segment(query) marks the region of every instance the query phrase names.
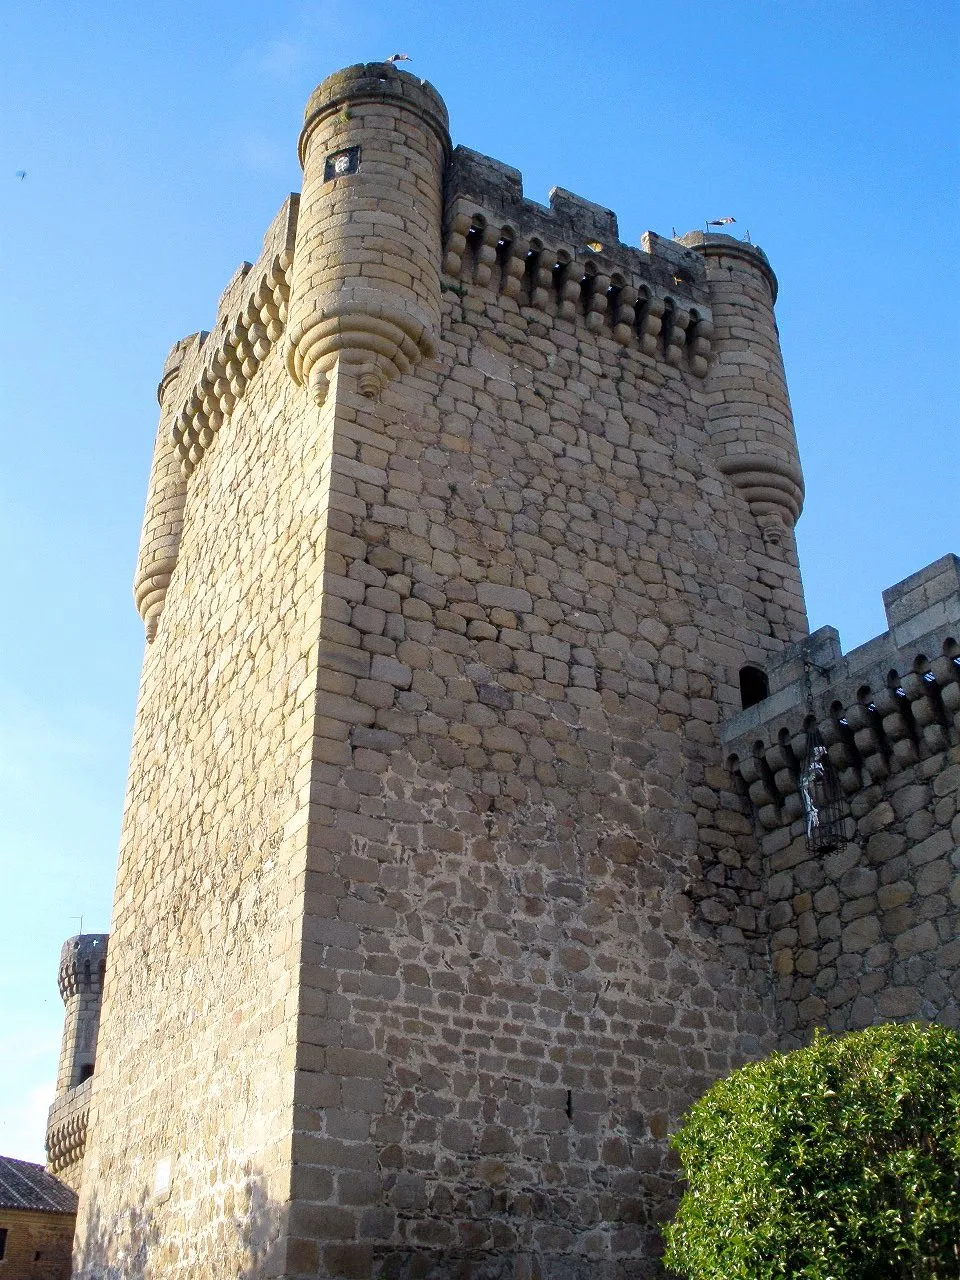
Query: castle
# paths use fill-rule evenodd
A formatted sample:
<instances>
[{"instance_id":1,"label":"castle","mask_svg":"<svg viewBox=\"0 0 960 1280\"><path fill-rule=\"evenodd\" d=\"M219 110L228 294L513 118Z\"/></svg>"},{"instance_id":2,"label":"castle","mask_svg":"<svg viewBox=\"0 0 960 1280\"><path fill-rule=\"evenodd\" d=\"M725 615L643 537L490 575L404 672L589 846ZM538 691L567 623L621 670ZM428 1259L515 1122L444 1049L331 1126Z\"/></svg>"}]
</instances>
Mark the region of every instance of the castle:
<instances>
[{"instance_id":1,"label":"castle","mask_svg":"<svg viewBox=\"0 0 960 1280\"><path fill-rule=\"evenodd\" d=\"M667 1135L680 1113L716 1078L769 1049L801 1043L816 1025L840 1030L905 1016L957 1022L960 735L960 561L949 555L885 594L890 631L844 657L830 627L809 636L793 531L804 491L773 312L777 282L762 251L723 233L621 244L614 213L558 188L547 208L524 198L519 172L450 142L444 105L431 86L384 64L339 71L309 98L300 144L304 189L279 209L255 264L243 264L223 293L213 329L178 341L167 360L134 592L147 634L110 938L98 935L69 941L59 971L68 1020L48 1139L50 1169L79 1190L75 1277L609 1279L658 1275L658 1226L677 1191ZM838 815L825 840L806 759L836 776Z\"/></svg>"}]
</instances>

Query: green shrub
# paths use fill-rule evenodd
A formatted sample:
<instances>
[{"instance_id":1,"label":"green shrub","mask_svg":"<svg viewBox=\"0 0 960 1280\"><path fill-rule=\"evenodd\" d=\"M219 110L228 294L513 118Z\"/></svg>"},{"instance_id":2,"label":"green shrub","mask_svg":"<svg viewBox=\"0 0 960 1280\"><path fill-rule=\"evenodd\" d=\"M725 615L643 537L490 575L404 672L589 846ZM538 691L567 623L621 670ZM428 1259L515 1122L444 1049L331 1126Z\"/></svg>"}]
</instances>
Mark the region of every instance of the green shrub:
<instances>
[{"instance_id":1,"label":"green shrub","mask_svg":"<svg viewBox=\"0 0 960 1280\"><path fill-rule=\"evenodd\" d=\"M817 1034L809 1047L751 1064L712 1087L689 1112L671 1142L683 1164L688 1187L673 1221L666 1229L668 1265L692 1280L757 1280L776 1277L802 1277L807 1280L958 1280L960 1263L960 1035L942 1026L884 1025L840 1037Z\"/></svg>"}]
</instances>

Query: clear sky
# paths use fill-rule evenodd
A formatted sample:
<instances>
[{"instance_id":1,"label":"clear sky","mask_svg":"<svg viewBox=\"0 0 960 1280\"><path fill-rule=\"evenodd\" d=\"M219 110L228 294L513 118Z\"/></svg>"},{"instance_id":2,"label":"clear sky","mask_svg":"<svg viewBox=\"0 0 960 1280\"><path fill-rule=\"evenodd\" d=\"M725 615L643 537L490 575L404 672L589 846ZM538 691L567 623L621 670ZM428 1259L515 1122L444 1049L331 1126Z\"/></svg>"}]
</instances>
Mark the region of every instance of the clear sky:
<instances>
[{"instance_id":1,"label":"clear sky","mask_svg":"<svg viewBox=\"0 0 960 1280\"><path fill-rule=\"evenodd\" d=\"M670 236L727 214L767 252L782 284L778 315L809 497L798 531L812 626L835 624L847 649L885 629L880 590L960 545L958 431L957 64L960 9L955 0L689 0L685 5L633 0L490 0L472 5L389 0L162 0L21 0L0 6L0 288L0 940L0 1153L42 1161L44 1118L55 1074L62 1013L55 977L61 940L80 930L107 931L128 750L143 640L130 589L156 417L155 389L167 349L178 337L213 323L218 296L241 260L255 258L270 218L300 178L295 146L305 100L316 82L343 65L410 53L406 69L435 83L450 109L453 139L523 170L526 195L543 202L557 184L617 211L623 240L636 244L647 227Z\"/></svg>"}]
</instances>

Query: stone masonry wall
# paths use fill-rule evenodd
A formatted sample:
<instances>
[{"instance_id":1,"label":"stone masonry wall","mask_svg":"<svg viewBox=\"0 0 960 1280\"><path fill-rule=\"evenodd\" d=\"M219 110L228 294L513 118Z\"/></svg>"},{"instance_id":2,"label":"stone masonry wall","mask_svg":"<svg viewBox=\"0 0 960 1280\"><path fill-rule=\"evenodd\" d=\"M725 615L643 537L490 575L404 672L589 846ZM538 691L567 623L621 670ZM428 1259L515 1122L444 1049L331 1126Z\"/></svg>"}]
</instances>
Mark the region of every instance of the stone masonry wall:
<instances>
[{"instance_id":1,"label":"stone masonry wall","mask_svg":"<svg viewBox=\"0 0 960 1280\"><path fill-rule=\"evenodd\" d=\"M177 562L155 640L146 650L124 820L91 1122L77 1233L75 1276L93 1278L112 1265L125 1275L231 1276L280 1274L276 1251L288 1189L306 807L309 803L322 548L325 534L330 415L306 408L275 348L189 485Z\"/></svg>"},{"instance_id":2,"label":"stone masonry wall","mask_svg":"<svg viewBox=\"0 0 960 1280\"><path fill-rule=\"evenodd\" d=\"M417 343L403 327L404 248L389 245L406 147L412 191L443 179L437 100L390 67L342 72L310 100L325 143L306 148L311 218L330 219L322 237L287 204L257 264L234 277L212 332L180 345L167 367L137 593L150 634L135 731L78 1232L77 1276L432 1276L614 1278L656 1274L657 1230L676 1185L665 1136L678 1115L713 1079L775 1044L774 1017L762 928L761 868L718 741L718 721L739 704L739 668L766 663L807 632L792 527L801 497L772 313L775 284L762 253L723 236L692 248L647 236L642 251L619 243L614 215L560 191L548 210L523 199L515 170L462 155L447 169L443 224L434 233L442 313L424 311ZM284 335L286 310L320 250L330 311ZM723 282L723 323L711 323L712 279ZM724 404L751 405L743 440ZM339 292L328 267L349 264Z\"/></svg>"},{"instance_id":3,"label":"stone masonry wall","mask_svg":"<svg viewBox=\"0 0 960 1280\"><path fill-rule=\"evenodd\" d=\"M509 1275L517 1259L555 1258L584 1276L652 1257L655 1225L671 1186L664 1138L671 1122L708 1081L770 1043L763 968L733 919L724 944L693 916L692 888L729 838L717 793L726 784L714 735L717 686L726 685L761 611L735 558L713 552L706 586L695 588L697 531L709 536L716 507L697 483L696 447L676 458L690 418L659 409L634 384L621 394L560 326L512 351L553 369L549 393L521 387L501 344L506 321L484 297L451 302L448 345L462 357L384 394L379 410L355 396L342 402L358 421L333 460L339 534L327 581L337 638L320 673L329 712L319 728L310 869L316 874L304 975L312 999L301 1022L300 1127L293 1149L297 1275L445 1272L463 1261ZM652 460L645 485L636 455Z\"/></svg>"},{"instance_id":4,"label":"stone masonry wall","mask_svg":"<svg viewBox=\"0 0 960 1280\"><path fill-rule=\"evenodd\" d=\"M785 1047L805 1042L814 1026L841 1032L891 1020L919 1018L960 1026L960 817L960 561L949 555L884 593L891 630L842 658L834 630L819 630L770 672L771 696L724 725L723 736L756 816L764 858L772 962L777 984L779 1024ZM848 807L849 843L824 857L809 854L796 776L805 745L804 724L810 714L802 668L806 661L815 718L836 767Z\"/></svg>"}]
</instances>

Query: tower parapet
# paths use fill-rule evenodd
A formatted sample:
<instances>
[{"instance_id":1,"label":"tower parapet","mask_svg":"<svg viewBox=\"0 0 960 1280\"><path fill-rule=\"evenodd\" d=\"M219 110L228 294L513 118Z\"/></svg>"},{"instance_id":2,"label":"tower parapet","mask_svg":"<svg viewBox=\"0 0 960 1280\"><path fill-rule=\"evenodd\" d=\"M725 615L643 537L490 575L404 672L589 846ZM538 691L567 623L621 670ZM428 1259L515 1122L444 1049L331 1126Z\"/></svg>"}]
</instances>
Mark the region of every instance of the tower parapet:
<instances>
[{"instance_id":1,"label":"tower parapet","mask_svg":"<svg viewBox=\"0 0 960 1280\"><path fill-rule=\"evenodd\" d=\"M56 1095L49 1112L46 1139L49 1170L75 1189L79 1187L86 1138L92 1078L95 1066L108 938L106 934L82 934L68 939L63 945L58 972L58 984L65 1010Z\"/></svg>"},{"instance_id":2,"label":"tower parapet","mask_svg":"<svg viewBox=\"0 0 960 1280\"><path fill-rule=\"evenodd\" d=\"M460 145L455 149L447 181L444 275L459 282L459 289L486 288L518 305L568 320L582 319L590 333L613 339L620 347L638 354L648 369L664 363L702 378L707 372L711 350L712 320L708 280L701 256L680 243L646 232L640 248L620 241L617 214L560 187L551 190L549 208L524 197L521 172Z\"/></svg>"},{"instance_id":3,"label":"tower parapet","mask_svg":"<svg viewBox=\"0 0 960 1280\"><path fill-rule=\"evenodd\" d=\"M300 197L291 194L279 210L265 236L261 252L255 263L242 262L220 299L214 329L199 335L183 367L170 432L184 474L189 477L247 392L248 386L285 330L289 292L289 278Z\"/></svg>"},{"instance_id":4,"label":"tower parapet","mask_svg":"<svg viewBox=\"0 0 960 1280\"><path fill-rule=\"evenodd\" d=\"M308 385L316 402L324 401L329 373L339 360L355 369L361 394L373 396L389 381L435 352L439 333L440 287L439 275L443 172L450 148L446 107L432 86L386 64L361 64L344 69L321 83L308 100L298 149L304 172L291 290L290 322L286 351L288 369L297 382Z\"/></svg>"},{"instance_id":5,"label":"tower parapet","mask_svg":"<svg viewBox=\"0 0 960 1280\"><path fill-rule=\"evenodd\" d=\"M256 264L242 263L221 297L213 330L197 332L177 342L168 355L157 391L160 417L147 495L134 588L135 604L144 621L147 640L154 640L169 584L178 559L189 477L244 396L250 381L284 330L298 197L290 195L272 222Z\"/></svg>"}]
</instances>

